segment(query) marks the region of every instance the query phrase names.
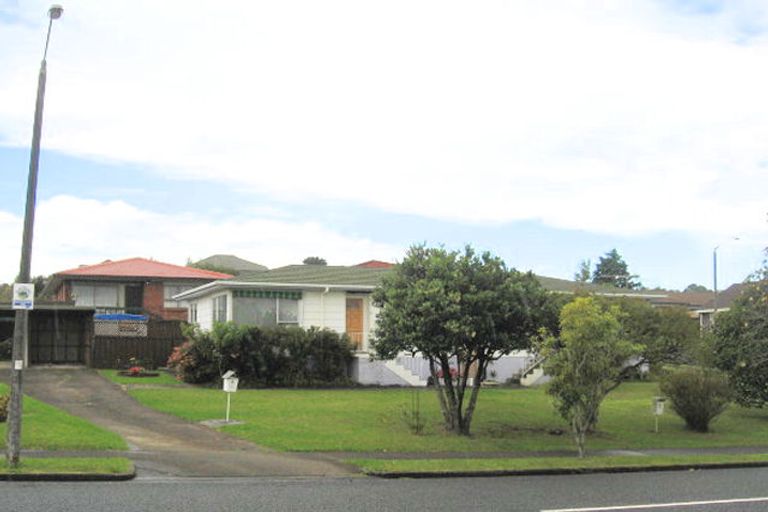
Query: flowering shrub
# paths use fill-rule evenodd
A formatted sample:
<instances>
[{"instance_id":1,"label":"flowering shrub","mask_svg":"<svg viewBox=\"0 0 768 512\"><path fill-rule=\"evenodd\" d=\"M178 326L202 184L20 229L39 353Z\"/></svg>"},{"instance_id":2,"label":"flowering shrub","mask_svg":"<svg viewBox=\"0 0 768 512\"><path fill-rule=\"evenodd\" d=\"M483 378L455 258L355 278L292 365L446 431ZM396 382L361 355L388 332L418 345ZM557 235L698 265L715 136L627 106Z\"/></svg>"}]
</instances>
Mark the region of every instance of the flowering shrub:
<instances>
[{"instance_id":1,"label":"flowering shrub","mask_svg":"<svg viewBox=\"0 0 768 512\"><path fill-rule=\"evenodd\" d=\"M144 368L140 366L133 366L128 369L128 373L132 376L137 376L141 375L144 371Z\"/></svg>"}]
</instances>

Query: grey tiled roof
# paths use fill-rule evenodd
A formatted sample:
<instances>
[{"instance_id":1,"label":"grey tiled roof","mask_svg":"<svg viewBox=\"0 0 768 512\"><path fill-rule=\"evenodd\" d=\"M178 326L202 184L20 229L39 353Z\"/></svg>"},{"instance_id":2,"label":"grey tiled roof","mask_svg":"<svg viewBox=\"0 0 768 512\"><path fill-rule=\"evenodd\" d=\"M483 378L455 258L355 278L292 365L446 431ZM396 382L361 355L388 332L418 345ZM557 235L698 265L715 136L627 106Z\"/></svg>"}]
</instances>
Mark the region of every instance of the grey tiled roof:
<instances>
[{"instance_id":1,"label":"grey tiled roof","mask_svg":"<svg viewBox=\"0 0 768 512\"><path fill-rule=\"evenodd\" d=\"M245 274L236 279L240 282L278 283L328 285L375 286L379 285L382 278L390 269L352 267L342 266L304 265L291 265L262 272Z\"/></svg>"},{"instance_id":2,"label":"grey tiled roof","mask_svg":"<svg viewBox=\"0 0 768 512\"><path fill-rule=\"evenodd\" d=\"M385 274L394 270L386 268L373 268L338 266L304 265L291 265L262 272L245 274L236 279L241 282L280 283L326 285L377 286ZM631 295L644 295L650 292L621 289L608 286L577 282L542 276L536 276L543 287L549 291L571 293L582 291L593 293Z\"/></svg>"}]
</instances>

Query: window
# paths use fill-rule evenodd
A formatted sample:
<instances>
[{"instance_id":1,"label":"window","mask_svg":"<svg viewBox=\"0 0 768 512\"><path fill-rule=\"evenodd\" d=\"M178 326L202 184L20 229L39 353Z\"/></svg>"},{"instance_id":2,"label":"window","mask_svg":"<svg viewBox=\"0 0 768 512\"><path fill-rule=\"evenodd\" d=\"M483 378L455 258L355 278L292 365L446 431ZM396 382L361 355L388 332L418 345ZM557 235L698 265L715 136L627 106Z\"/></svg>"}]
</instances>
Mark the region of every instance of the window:
<instances>
[{"instance_id":1,"label":"window","mask_svg":"<svg viewBox=\"0 0 768 512\"><path fill-rule=\"evenodd\" d=\"M90 306L115 308L119 306L118 301L118 287L115 285L88 285L75 283L72 287L71 294L77 306Z\"/></svg>"},{"instance_id":2,"label":"window","mask_svg":"<svg viewBox=\"0 0 768 512\"><path fill-rule=\"evenodd\" d=\"M172 297L183 292L195 287L195 285L185 284L172 284L164 283L164 308L180 308L184 306L181 301L172 300Z\"/></svg>"},{"instance_id":3,"label":"window","mask_svg":"<svg viewBox=\"0 0 768 512\"><path fill-rule=\"evenodd\" d=\"M237 290L233 304L233 320L237 323L254 325L265 327L280 325L299 325L299 298L267 296L271 292L263 292L247 294Z\"/></svg>"},{"instance_id":4,"label":"window","mask_svg":"<svg viewBox=\"0 0 768 512\"><path fill-rule=\"evenodd\" d=\"M227 295L221 295L213 298L213 322L227 322Z\"/></svg>"},{"instance_id":5,"label":"window","mask_svg":"<svg viewBox=\"0 0 768 512\"><path fill-rule=\"evenodd\" d=\"M192 323L197 323L198 321L198 314L197 303L190 303L189 306L189 322Z\"/></svg>"},{"instance_id":6,"label":"window","mask_svg":"<svg viewBox=\"0 0 768 512\"><path fill-rule=\"evenodd\" d=\"M277 320L279 324L298 324L298 312L299 314L298 300L285 299L277 299L277 312L278 310Z\"/></svg>"}]
</instances>

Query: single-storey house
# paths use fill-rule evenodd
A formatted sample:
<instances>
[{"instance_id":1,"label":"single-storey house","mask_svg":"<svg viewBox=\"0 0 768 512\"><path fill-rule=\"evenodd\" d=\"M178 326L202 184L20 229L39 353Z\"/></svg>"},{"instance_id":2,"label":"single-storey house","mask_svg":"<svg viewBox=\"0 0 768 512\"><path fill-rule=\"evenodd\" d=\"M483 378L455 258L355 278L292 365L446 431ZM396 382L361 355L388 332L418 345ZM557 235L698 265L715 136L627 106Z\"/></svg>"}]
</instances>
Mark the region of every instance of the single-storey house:
<instances>
[{"instance_id":1,"label":"single-storey house","mask_svg":"<svg viewBox=\"0 0 768 512\"><path fill-rule=\"evenodd\" d=\"M85 265L53 274L42 295L59 302L71 302L78 307L90 307L95 309L97 314L120 313L142 314L152 318L167 320L186 320L188 316L186 308L179 302L173 299L174 295L209 282L232 278L229 274L170 264L143 258L131 258L117 261L108 260L94 265Z\"/></svg>"},{"instance_id":2,"label":"single-storey house","mask_svg":"<svg viewBox=\"0 0 768 512\"><path fill-rule=\"evenodd\" d=\"M346 334L355 346L355 356L351 372L353 380L365 384L426 386L429 373L426 361L417 355L402 354L392 361L375 361L371 359L371 343L378 310L372 303L371 293L394 265L373 260L354 266L292 265L247 275L228 280L217 280L183 292L172 298L188 305L189 321L209 331L216 322L231 321L237 323L263 326L290 325L325 328ZM687 306L693 316L698 315L703 296L658 290L629 290L541 276L536 276L543 287L551 292L571 294L582 291L607 296L627 296L646 300L657 306ZM489 367L489 377L501 382L511 378L521 378L526 385L547 380L539 367L540 359L526 351L518 351L503 357Z\"/></svg>"},{"instance_id":3,"label":"single-storey house","mask_svg":"<svg viewBox=\"0 0 768 512\"><path fill-rule=\"evenodd\" d=\"M355 347L355 356L351 370L352 379L364 384L425 386L429 375L427 362L422 357L403 354L391 361L375 361L371 359L371 343L378 310L372 303L371 293L380 283L383 276L392 271L393 264L374 260L353 266L291 265L228 280L217 280L183 292L172 298L188 305L189 321L209 331L216 322L232 321L236 323L262 326L293 325L305 328L327 328L347 335ZM501 382L520 375L536 358L524 350L500 358L489 369L490 376ZM571 293L585 286L564 280L540 277L543 286L552 291Z\"/></svg>"}]
</instances>

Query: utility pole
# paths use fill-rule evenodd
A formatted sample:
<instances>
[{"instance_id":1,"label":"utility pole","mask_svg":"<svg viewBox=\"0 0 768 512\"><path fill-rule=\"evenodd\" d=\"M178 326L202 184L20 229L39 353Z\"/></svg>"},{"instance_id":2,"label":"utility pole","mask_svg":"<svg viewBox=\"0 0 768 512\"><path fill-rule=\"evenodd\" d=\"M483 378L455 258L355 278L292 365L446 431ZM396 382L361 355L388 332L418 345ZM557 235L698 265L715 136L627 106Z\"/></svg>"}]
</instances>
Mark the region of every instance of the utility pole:
<instances>
[{"instance_id":1,"label":"utility pole","mask_svg":"<svg viewBox=\"0 0 768 512\"><path fill-rule=\"evenodd\" d=\"M53 19L57 19L63 14L63 7L54 4L48 11L49 22L44 53L39 73L28 181L20 267L17 283L28 283L30 279L31 258L40 147L46 79L46 60ZM29 311L21 308L15 312L11 373L11 389L7 427L7 462L12 467L17 467L19 462L21 443L22 390L22 376L28 337L28 325Z\"/></svg>"}]
</instances>

